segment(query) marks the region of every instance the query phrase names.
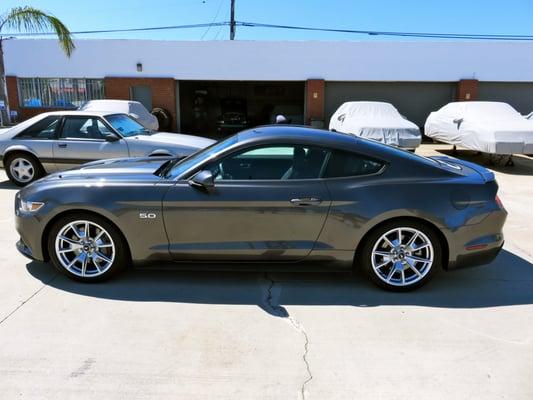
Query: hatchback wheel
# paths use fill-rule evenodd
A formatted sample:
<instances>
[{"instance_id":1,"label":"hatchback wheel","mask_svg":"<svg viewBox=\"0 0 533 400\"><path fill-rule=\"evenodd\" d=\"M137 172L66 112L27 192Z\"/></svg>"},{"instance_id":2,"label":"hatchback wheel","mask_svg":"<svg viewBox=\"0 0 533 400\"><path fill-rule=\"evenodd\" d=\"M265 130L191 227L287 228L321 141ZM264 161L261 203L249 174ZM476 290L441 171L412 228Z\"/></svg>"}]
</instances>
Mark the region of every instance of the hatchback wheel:
<instances>
[{"instance_id":1,"label":"hatchback wheel","mask_svg":"<svg viewBox=\"0 0 533 400\"><path fill-rule=\"evenodd\" d=\"M6 172L10 180L18 186L24 186L40 178L43 174L41 165L33 156L25 154L15 154L11 156L8 156L5 165Z\"/></svg>"},{"instance_id":2,"label":"hatchback wheel","mask_svg":"<svg viewBox=\"0 0 533 400\"><path fill-rule=\"evenodd\" d=\"M373 282L383 288L394 291L408 291L421 286L429 281L442 266L442 251L439 239L433 230L423 224L410 221L395 221L383 225L370 234L364 244L360 255L363 268Z\"/></svg>"},{"instance_id":3,"label":"hatchback wheel","mask_svg":"<svg viewBox=\"0 0 533 400\"><path fill-rule=\"evenodd\" d=\"M127 263L128 257L125 248L126 244L122 236L114 226L102 218L90 215L83 215L72 215L62 218L54 224L48 239L48 250L53 264L59 271L73 279L86 282L92 282L105 280L111 277L124 268Z\"/></svg>"}]
</instances>

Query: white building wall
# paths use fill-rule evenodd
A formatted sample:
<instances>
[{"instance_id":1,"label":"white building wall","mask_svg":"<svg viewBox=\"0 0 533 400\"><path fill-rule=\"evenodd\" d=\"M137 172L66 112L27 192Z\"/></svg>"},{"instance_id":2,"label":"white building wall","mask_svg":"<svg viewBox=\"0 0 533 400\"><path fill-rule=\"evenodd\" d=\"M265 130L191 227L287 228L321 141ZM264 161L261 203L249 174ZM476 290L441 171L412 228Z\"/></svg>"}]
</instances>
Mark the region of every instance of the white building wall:
<instances>
[{"instance_id":1,"label":"white building wall","mask_svg":"<svg viewBox=\"0 0 533 400\"><path fill-rule=\"evenodd\" d=\"M77 40L75 53L68 60L62 53L55 40L28 40L16 39L4 41L7 74L22 77L77 77L100 78L107 76L134 77L170 77L182 80L302 80L319 78L331 81L457 81L461 79L477 79L483 81L533 81L533 43L496 41L484 42L374 41L344 42L294 41L209 41L201 42L133 40ZM139 62L143 64L143 72L137 72L135 66Z\"/></svg>"}]
</instances>

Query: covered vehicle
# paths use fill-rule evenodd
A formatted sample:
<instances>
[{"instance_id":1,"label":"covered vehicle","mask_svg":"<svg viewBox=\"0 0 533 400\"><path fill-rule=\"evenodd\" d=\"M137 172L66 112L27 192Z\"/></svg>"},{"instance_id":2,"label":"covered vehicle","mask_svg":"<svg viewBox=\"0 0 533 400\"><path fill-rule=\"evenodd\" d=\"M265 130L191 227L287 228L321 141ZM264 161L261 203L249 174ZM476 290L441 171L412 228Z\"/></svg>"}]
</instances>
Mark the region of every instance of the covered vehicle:
<instances>
[{"instance_id":1,"label":"covered vehicle","mask_svg":"<svg viewBox=\"0 0 533 400\"><path fill-rule=\"evenodd\" d=\"M431 113L428 117L425 124L425 135L438 141L485 153L506 155L519 154L528 154L533 153L533 121L525 118L509 104L501 102L464 101L466 102L453 102L446 105L439 110Z\"/></svg>"},{"instance_id":2,"label":"covered vehicle","mask_svg":"<svg viewBox=\"0 0 533 400\"><path fill-rule=\"evenodd\" d=\"M343 103L331 117L329 128L331 130L352 134L402 148L412 150L419 146L421 142L421 132L417 125L403 117L392 104L384 102L357 101Z\"/></svg>"},{"instance_id":3,"label":"covered vehicle","mask_svg":"<svg viewBox=\"0 0 533 400\"><path fill-rule=\"evenodd\" d=\"M113 158L141 156L151 156L184 157L214 143L212 139L195 136L151 131L142 126L126 114L82 111L61 111L44 113L23 122L12 128L0 133L0 167L4 166L11 181L20 186L24 186L48 173L69 169L90 161Z\"/></svg>"},{"instance_id":4,"label":"covered vehicle","mask_svg":"<svg viewBox=\"0 0 533 400\"><path fill-rule=\"evenodd\" d=\"M120 113L127 114L146 128L155 131L159 130L159 123L157 117L149 112L141 102L125 100L90 100L79 109L85 111L102 111L112 113Z\"/></svg>"}]
</instances>

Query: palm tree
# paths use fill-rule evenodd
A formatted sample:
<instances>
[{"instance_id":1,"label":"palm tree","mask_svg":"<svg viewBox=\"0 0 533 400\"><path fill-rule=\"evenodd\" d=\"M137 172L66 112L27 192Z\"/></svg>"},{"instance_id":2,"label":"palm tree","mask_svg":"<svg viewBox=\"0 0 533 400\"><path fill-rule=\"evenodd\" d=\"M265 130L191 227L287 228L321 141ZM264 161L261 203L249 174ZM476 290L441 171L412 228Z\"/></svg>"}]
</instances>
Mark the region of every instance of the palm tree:
<instances>
[{"instance_id":1,"label":"palm tree","mask_svg":"<svg viewBox=\"0 0 533 400\"><path fill-rule=\"evenodd\" d=\"M24 31L30 33L42 33L51 31L55 32L59 41L59 45L69 58L75 47L69 30L59 19L52 15L32 7L15 7L0 17L0 101L4 102L5 108L2 112L2 121L6 122L10 122L10 117L4 63L3 42L7 38L2 36L2 31L6 29L17 31Z\"/></svg>"}]
</instances>

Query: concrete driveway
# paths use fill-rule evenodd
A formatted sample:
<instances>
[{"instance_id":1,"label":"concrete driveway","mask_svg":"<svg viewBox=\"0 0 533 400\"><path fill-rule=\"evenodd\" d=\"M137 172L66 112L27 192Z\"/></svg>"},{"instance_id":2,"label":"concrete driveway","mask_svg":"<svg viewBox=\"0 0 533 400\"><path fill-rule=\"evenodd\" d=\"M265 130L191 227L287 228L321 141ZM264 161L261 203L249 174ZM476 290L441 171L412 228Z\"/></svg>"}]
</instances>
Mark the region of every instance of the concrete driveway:
<instances>
[{"instance_id":1,"label":"concrete driveway","mask_svg":"<svg viewBox=\"0 0 533 400\"><path fill-rule=\"evenodd\" d=\"M438 275L430 284L416 292L404 294L386 293L374 287L358 274L248 273L154 271L130 271L105 284L88 285L72 282L55 273L51 266L30 261L19 255L13 246L17 238L13 221L13 200L16 190L0 171L0 398L75 399L293 399L532 399L533 391L533 158L519 157L514 168L496 168L501 197L509 212L504 252L490 265ZM427 145L419 153L432 154L450 147ZM470 152L460 152L458 157L475 158Z\"/></svg>"}]
</instances>

